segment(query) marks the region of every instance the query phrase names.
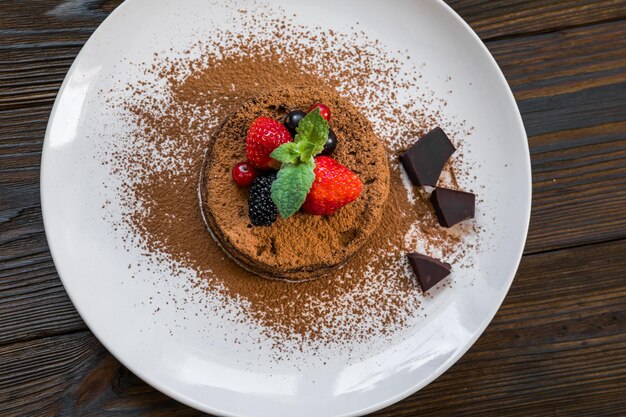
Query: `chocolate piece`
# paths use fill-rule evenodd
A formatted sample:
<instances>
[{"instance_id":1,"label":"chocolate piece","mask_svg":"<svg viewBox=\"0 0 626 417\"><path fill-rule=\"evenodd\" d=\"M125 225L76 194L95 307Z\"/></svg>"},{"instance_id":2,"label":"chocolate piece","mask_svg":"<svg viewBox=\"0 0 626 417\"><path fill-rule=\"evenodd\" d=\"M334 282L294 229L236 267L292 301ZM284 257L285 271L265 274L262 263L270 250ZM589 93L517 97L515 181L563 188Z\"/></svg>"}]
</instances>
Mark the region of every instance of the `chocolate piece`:
<instances>
[{"instance_id":1,"label":"chocolate piece","mask_svg":"<svg viewBox=\"0 0 626 417\"><path fill-rule=\"evenodd\" d=\"M414 185L423 186L427 185L435 187L445 164L456 149L442 129L437 127L421 138L410 148L404 153L400 155L400 159L409 177Z\"/></svg>"},{"instance_id":2,"label":"chocolate piece","mask_svg":"<svg viewBox=\"0 0 626 417\"><path fill-rule=\"evenodd\" d=\"M441 188L436 188L431 195L430 200L433 206L440 225L444 227L451 227L460 222L467 219L473 218L475 213L475 194L456 190Z\"/></svg>"},{"instance_id":3,"label":"chocolate piece","mask_svg":"<svg viewBox=\"0 0 626 417\"><path fill-rule=\"evenodd\" d=\"M451 269L451 265L425 255L414 253L410 253L408 256L410 264L418 280L423 292L426 292L450 274Z\"/></svg>"}]
</instances>

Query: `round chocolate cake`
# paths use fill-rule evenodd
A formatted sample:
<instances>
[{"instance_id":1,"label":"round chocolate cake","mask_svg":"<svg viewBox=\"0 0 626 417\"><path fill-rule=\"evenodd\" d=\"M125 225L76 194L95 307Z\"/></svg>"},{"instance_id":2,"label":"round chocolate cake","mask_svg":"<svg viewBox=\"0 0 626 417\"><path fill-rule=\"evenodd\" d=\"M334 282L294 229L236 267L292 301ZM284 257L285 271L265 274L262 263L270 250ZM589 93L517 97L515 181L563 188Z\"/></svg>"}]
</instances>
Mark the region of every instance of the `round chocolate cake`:
<instances>
[{"instance_id":1,"label":"round chocolate cake","mask_svg":"<svg viewBox=\"0 0 626 417\"><path fill-rule=\"evenodd\" d=\"M233 113L217 128L210 137L200 178L198 191L203 218L211 234L229 256L250 271L266 278L294 281L306 281L320 277L341 266L360 249L379 225L389 190L389 169L387 156L382 143L375 135L369 122L355 107L333 90L294 87L275 90L252 98ZM320 216L299 212L286 219L280 218L269 227L252 226L248 214L248 190L237 186L230 176L234 165L245 160L247 127L258 117L264 116L280 120L292 109L307 110L312 103L326 103L333 111L330 125L339 140L332 157L358 175L363 185L362 193L355 201L341 208L331 216Z\"/></svg>"}]
</instances>

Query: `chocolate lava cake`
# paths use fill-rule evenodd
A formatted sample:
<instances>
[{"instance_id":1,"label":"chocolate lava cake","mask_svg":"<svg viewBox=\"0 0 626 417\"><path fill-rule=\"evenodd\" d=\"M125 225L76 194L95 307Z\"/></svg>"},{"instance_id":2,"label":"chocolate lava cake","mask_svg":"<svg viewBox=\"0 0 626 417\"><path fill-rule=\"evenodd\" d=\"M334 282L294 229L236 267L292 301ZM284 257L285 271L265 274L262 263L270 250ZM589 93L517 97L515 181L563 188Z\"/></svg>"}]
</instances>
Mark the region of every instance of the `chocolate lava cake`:
<instances>
[{"instance_id":1,"label":"chocolate lava cake","mask_svg":"<svg viewBox=\"0 0 626 417\"><path fill-rule=\"evenodd\" d=\"M292 87L274 90L252 98L231 114L213 131L208 143L199 182L198 193L203 217L210 233L228 255L246 269L265 278L293 281L306 281L320 277L343 265L362 247L380 223L389 191L390 176L387 155L382 143L375 134L368 120L350 103L332 89L317 89ZM301 211L286 219L280 218L269 227L258 227L251 224L248 214L248 190L237 186L231 177L231 170L237 163L245 160L247 131L251 123L258 117L264 116L282 120L291 109L307 109L316 102L325 103L334 110L330 125L339 140L333 158L357 174L363 185L362 192L356 200L329 216L310 215Z\"/></svg>"}]
</instances>

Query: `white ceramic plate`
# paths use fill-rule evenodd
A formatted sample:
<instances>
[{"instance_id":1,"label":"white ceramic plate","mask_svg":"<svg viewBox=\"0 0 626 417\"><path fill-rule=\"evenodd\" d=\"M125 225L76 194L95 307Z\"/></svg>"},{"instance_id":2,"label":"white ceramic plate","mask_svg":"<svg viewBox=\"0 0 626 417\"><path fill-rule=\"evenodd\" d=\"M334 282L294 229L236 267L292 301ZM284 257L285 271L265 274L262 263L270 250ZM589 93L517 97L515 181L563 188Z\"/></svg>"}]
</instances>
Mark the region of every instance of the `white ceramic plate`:
<instances>
[{"instance_id":1,"label":"white ceramic plate","mask_svg":"<svg viewBox=\"0 0 626 417\"><path fill-rule=\"evenodd\" d=\"M69 71L55 103L45 139L41 175L41 191L45 228L53 258L67 292L90 329L115 357L149 384L183 403L212 414L246 416L332 416L361 415L381 408L410 395L438 377L466 352L493 318L513 280L523 249L529 221L531 194L530 162L526 136L516 104L501 71L481 41L463 21L441 1L317 0L313 2L278 0L271 4L305 16L319 7L325 17L324 22L312 22L330 28L350 26L358 21L362 30L391 47L409 50L409 54L428 64L421 71L433 92L442 95L454 89L445 113L465 120L476 129L469 148L476 163L472 169L485 202L479 205L477 219L491 241L475 254L472 268L463 272L473 284L448 287L426 305L428 317L395 343L357 361L344 361L341 357L325 366L311 366L304 373L289 365L268 368L224 344L207 343L207 336L199 331L205 323L191 322L171 335L170 331L181 321L176 309L165 309L156 320L151 311L140 303L156 291L149 279L131 279L128 267L139 254L125 251L110 235L110 223L103 220L102 187L108 172L93 155L100 132L117 126L105 117L96 96L98 91L116 81L132 80L140 69L123 63L149 61L154 51L182 48L194 40L194 32L225 22L229 9L201 0L172 1L128 0L110 15L86 44ZM306 368L307 358L298 358L299 363ZM159 288L176 294L177 288Z\"/></svg>"}]
</instances>

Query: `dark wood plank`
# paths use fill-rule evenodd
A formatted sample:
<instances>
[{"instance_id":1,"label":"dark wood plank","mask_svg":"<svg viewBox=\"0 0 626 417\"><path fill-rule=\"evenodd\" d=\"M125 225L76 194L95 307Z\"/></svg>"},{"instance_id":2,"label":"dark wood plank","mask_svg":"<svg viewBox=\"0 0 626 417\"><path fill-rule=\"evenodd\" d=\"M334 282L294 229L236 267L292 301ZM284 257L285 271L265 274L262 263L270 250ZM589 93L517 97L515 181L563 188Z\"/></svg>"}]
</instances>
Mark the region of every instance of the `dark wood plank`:
<instances>
[{"instance_id":1,"label":"dark wood plank","mask_svg":"<svg viewBox=\"0 0 626 417\"><path fill-rule=\"evenodd\" d=\"M449 5L475 29L483 41L498 38L553 31L569 27L573 27L622 19L626 17L626 0L545 0L541 1L513 0L446 0Z\"/></svg>"},{"instance_id":2,"label":"dark wood plank","mask_svg":"<svg viewBox=\"0 0 626 417\"><path fill-rule=\"evenodd\" d=\"M515 93L530 140L533 170L533 214L526 249L527 253L618 238L626 236L626 220L621 212L626 200L626 108L624 104L626 98L626 20L537 36L487 43L490 49L500 64Z\"/></svg>"},{"instance_id":3,"label":"dark wood plank","mask_svg":"<svg viewBox=\"0 0 626 417\"><path fill-rule=\"evenodd\" d=\"M0 111L4 110L45 105L50 109L66 73L85 41L81 41L75 44L59 45L53 48L40 47L35 50L23 50L19 49L7 51L0 51L0 65L4 66L11 65L11 69L0 73Z\"/></svg>"},{"instance_id":4,"label":"dark wood plank","mask_svg":"<svg viewBox=\"0 0 626 417\"><path fill-rule=\"evenodd\" d=\"M467 21L479 34L485 40L505 36L517 36L524 34L551 31L567 27L587 25L626 18L626 0L537 0L533 1L515 0L445 0L448 4ZM28 7L23 7L24 3L19 0L4 0L0 6L0 29L6 34L16 34L19 30L23 33L47 35L56 32L71 32L79 37L87 36L122 0L84 0L73 1L47 0L29 3Z\"/></svg>"},{"instance_id":5,"label":"dark wood plank","mask_svg":"<svg viewBox=\"0 0 626 417\"><path fill-rule=\"evenodd\" d=\"M526 253L537 252L544 250L612 239L624 238L626 230L626 219L623 214L626 201L626 160L625 121L598 126L542 135L532 139L537 145L532 147L534 197L530 231L526 246ZM565 145L554 146L565 138L569 139Z\"/></svg>"},{"instance_id":6,"label":"dark wood plank","mask_svg":"<svg viewBox=\"0 0 626 417\"><path fill-rule=\"evenodd\" d=\"M121 1L86 0L80 1L45 1L29 2L27 8L22 0L5 0L0 3L0 109L9 109L44 104L51 106L62 81L73 60L82 46L97 27Z\"/></svg>"},{"instance_id":7,"label":"dark wood plank","mask_svg":"<svg viewBox=\"0 0 626 417\"><path fill-rule=\"evenodd\" d=\"M61 284L51 259L44 233L41 213L39 191L39 169L41 148L49 111L49 107L43 106L0 112L0 123L4 130L0 145L0 344L84 329L85 325L73 306Z\"/></svg>"},{"instance_id":8,"label":"dark wood plank","mask_svg":"<svg viewBox=\"0 0 626 417\"><path fill-rule=\"evenodd\" d=\"M579 93L592 88L616 84L626 81L624 69L626 58L624 32L626 31L625 20L556 32L542 35L488 42L486 44L498 62L513 89L517 99L522 101L544 97L558 96L564 94ZM553 124L558 129L570 128L561 124Z\"/></svg>"},{"instance_id":9,"label":"dark wood plank","mask_svg":"<svg viewBox=\"0 0 626 417\"><path fill-rule=\"evenodd\" d=\"M82 332L75 334L65 335L16 344L0 348L0 416L84 416L107 415L195 416L201 413L184 406L157 392L125 369L107 352L89 332Z\"/></svg>"},{"instance_id":10,"label":"dark wood plank","mask_svg":"<svg viewBox=\"0 0 626 417\"><path fill-rule=\"evenodd\" d=\"M510 293L492 324L471 350L450 370L429 386L404 401L376 414L380 416L501 415L565 415L569 416L620 415L626 407L626 335L624 331L626 288L624 277L626 240L526 256ZM97 415L117 413L129 416L151 415L156 416L190 416L199 414L154 391L122 367L99 344L88 331L0 347L0 416L30 416L39 411L48 415Z\"/></svg>"},{"instance_id":11,"label":"dark wood plank","mask_svg":"<svg viewBox=\"0 0 626 417\"><path fill-rule=\"evenodd\" d=\"M85 325L70 301L60 281L45 245L45 241L33 243L33 249L30 254L16 259L9 263L2 263L0 270L0 300L0 345L9 343L18 340L25 340L85 329ZM41 245L38 250L36 244Z\"/></svg>"},{"instance_id":12,"label":"dark wood plank","mask_svg":"<svg viewBox=\"0 0 626 417\"><path fill-rule=\"evenodd\" d=\"M36 30L40 32L57 30L66 31L78 31L84 28L92 28L100 23L123 0L75 0L71 1L55 0L31 1L27 3L21 0L3 0L0 9L0 29L4 31L11 30L15 31L20 30L32 32Z\"/></svg>"}]
</instances>

